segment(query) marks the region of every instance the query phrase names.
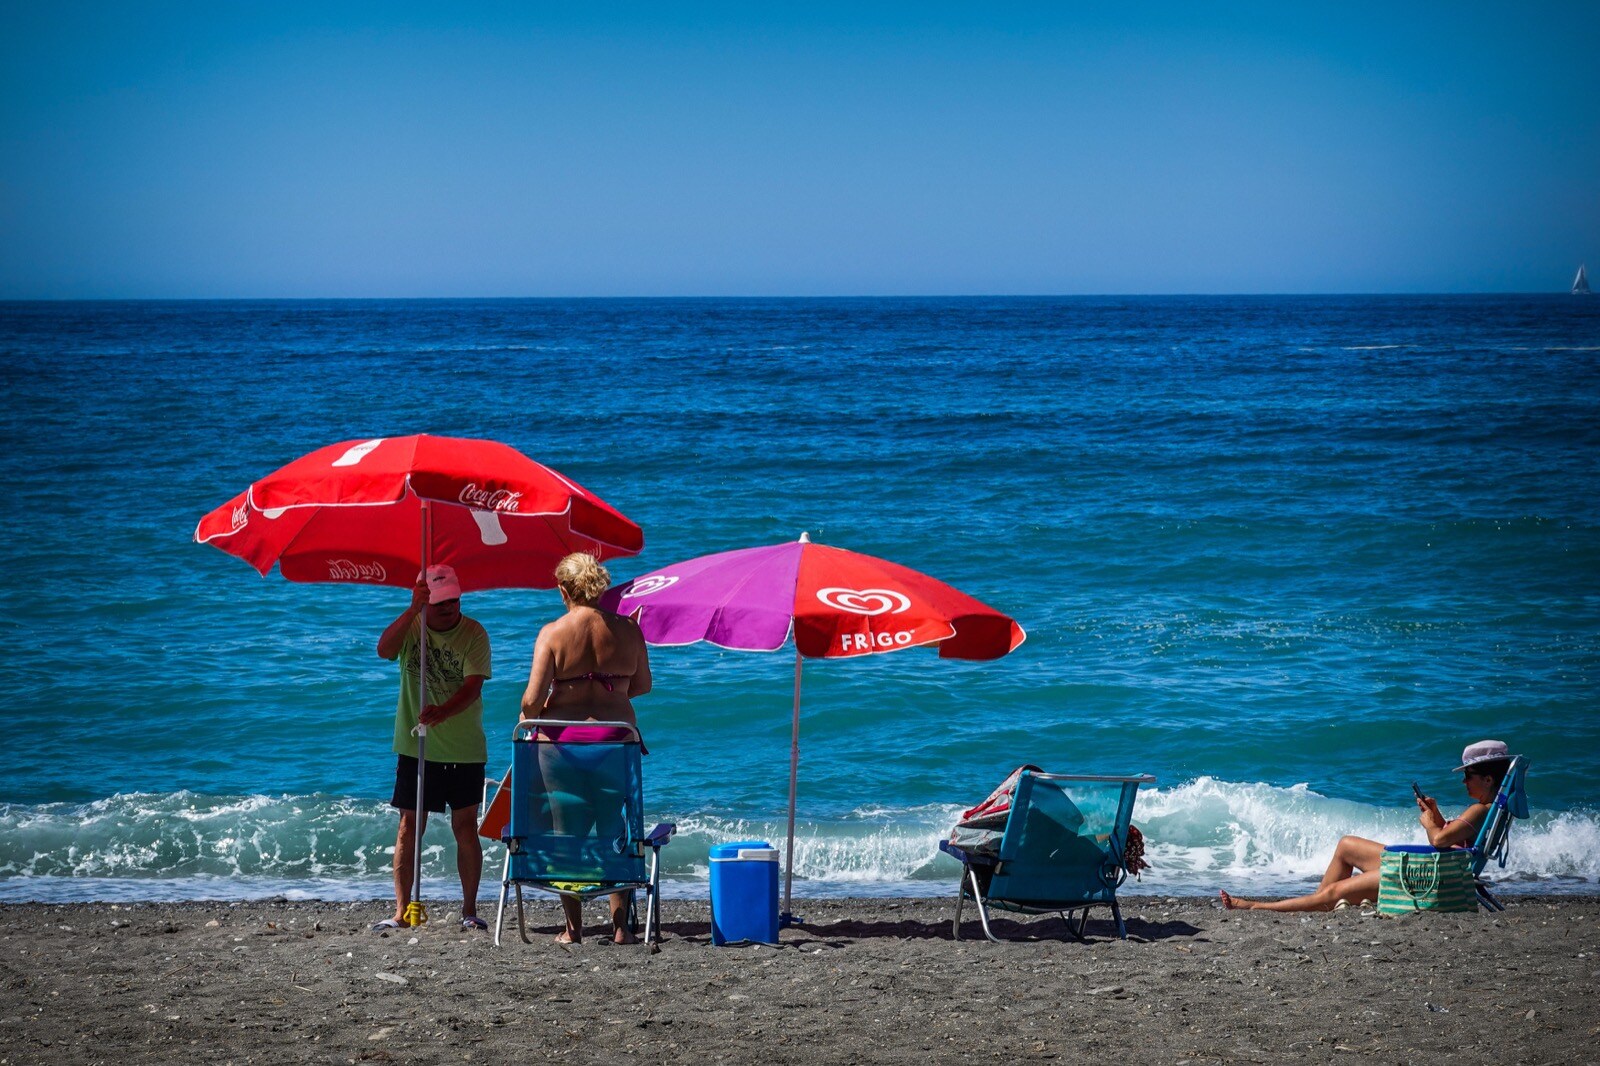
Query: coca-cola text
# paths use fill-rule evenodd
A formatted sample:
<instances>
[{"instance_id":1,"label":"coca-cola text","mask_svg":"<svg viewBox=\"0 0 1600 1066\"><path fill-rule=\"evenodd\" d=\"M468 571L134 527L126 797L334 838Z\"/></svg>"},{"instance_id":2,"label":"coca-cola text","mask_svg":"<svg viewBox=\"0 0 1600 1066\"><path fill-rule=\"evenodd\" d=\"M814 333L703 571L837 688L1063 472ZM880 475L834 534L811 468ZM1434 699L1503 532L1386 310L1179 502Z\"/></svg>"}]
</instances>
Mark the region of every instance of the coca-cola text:
<instances>
[{"instance_id":1,"label":"coca-cola text","mask_svg":"<svg viewBox=\"0 0 1600 1066\"><path fill-rule=\"evenodd\" d=\"M504 489L492 490L477 487L475 483L469 483L461 491L458 497L460 503L477 509L516 513L522 493Z\"/></svg>"},{"instance_id":2,"label":"coca-cola text","mask_svg":"<svg viewBox=\"0 0 1600 1066\"><path fill-rule=\"evenodd\" d=\"M329 580L344 581L364 581L382 583L386 578L386 570L379 562L359 563L346 559L327 559Z\"/></svg>"}]
</instances>

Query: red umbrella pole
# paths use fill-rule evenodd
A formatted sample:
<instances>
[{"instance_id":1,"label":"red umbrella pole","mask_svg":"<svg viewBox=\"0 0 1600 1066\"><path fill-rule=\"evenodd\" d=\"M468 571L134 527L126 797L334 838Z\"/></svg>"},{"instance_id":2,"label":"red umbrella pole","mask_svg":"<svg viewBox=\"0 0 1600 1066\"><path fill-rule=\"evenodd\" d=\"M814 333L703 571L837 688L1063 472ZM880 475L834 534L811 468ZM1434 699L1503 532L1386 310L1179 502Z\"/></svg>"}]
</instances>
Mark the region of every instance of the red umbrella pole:
<instances>
[{"instance_id":1,"label":"red umbrella pole","mask_svg":"<svg viewBox=\"0 0 1600 1066\"><path fill-rule=\"evenodd\" d=\"M413 874L411 900L405 911L405 919L408 925L419 926L427 921L426 909L421 900L422 843L424 820L426 816L425 795L425 755L427 727L419 721L416 731L418 742L415 829L413 852ZM418 716L427 705L427 652L428 636L427 619L428 605L425 601L422 609L418 645L419 671ZM424 576L430 563L431 521L430 503L425 498L421 503L421 565Z\"/></svg>"}]
</instances>

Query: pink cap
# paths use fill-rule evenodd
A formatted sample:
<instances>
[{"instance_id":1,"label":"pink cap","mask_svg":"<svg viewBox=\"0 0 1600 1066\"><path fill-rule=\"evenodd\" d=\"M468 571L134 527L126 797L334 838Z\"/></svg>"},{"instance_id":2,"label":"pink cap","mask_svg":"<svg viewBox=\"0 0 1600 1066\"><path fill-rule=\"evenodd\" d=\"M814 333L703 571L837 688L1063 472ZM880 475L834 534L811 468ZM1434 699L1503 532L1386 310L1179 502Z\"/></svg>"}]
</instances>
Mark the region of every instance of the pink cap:
<instances>
[{"instance_id":1,"label":"pink cap","mask_svg":"<svg viewBox=\"0 0 1600 1066\"><path fill-rule=\"evenodd\" d=\"M455 570L446 564L427 567L426 580L429 590L429 604L435 604L445 601L459 598L461 594L460 583Z\"/></svg>"}]
</instances>

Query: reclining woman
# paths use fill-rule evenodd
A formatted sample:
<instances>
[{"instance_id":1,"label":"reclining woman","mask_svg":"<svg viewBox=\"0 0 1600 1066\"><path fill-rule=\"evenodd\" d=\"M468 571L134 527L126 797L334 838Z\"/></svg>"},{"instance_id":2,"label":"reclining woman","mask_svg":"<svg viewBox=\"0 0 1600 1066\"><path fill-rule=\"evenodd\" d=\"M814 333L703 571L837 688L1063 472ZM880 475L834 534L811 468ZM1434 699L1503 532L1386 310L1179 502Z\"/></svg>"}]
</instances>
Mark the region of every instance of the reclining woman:
<instances>
[{"instance_id":1,"label":"reclining woman","mask_svg":"<svg viewBox=\"0 0 1600 1066\"><path fill-rule=\"evenodd\" d=\"M1473 802L1459 817L1446 821L1433 797L1418 798L1419 820L1432 846L1441 850L1471 846L1512 763L1507 744L1489 739L1468 745L1456 770L1462 773L1465 790ZM1219 893L1227 909L1257 909L1277 911L1331 911L1342 902L1353 904L1377 900L1379 881L1379 865L1385 845L1362 837L1346 836L1341 839L1317 890L1305 896L1275 901L1250 901L1231 896L1226 890Z\"/></svg>"},{"instance_id":2,"label":"reclining woman","mask_svg":"<svg viewBox=\"0 0 1600 1066\"><path fill-rule=\"evenodd\" d=\"M597 601L610 585L610 574L592 554L573 553L561 560L554 573L567 614L542 627L535 643L530 678L521 702L522 719L549 718L638 726L631 699L651 691L651 676L646 645L637 624L631 619L597 608ZM566 727L558 739L570 742L602 742L632 738L631 731L616 726ZM594 824L621 818L620 805L613 811L602 801L583 812L564 812L567 818L582 817L585 825L556 825L557 831L584 833ZM612 940L620 944L637 942L626 918L629 892L611 894ZM556 939L562 943L580 943L582 938L582 907L579 899L562 895L566 928Z\"/></svg>"}]
</instances>

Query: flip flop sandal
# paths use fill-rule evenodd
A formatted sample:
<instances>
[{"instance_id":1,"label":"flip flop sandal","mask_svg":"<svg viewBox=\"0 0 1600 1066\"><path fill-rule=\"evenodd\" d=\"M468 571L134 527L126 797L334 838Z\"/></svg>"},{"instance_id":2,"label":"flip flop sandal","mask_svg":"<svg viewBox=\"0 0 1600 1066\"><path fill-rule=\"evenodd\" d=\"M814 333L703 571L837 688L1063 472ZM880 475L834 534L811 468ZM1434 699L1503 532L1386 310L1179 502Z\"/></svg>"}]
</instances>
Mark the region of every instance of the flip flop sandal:
<instances>
[{"instance_id":1,"label":"flip flop sandal","mask_svg":"<svg viewBox=\"0 0 1600 1066\"><path fill-rule=\"evenodd\" d=\"M406 928L404 923L392 918L389 918L374 924L370 927L371 931L380 933L400 930Z\"/></svg>"},{"instance_id":2,"label":"flip flop sandal","mask_svg":"<svg viewBox=\"0 0 1600 1066\"><path fill-rule=\"evenodd\" d=\"M460 921L460 927L462 931L479 930L486 931L488 928L486 921L481 918L474 916L463 916Z\"/></svg>"}]
</instances>

